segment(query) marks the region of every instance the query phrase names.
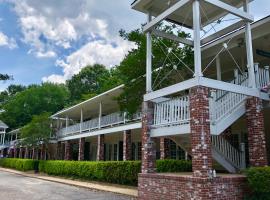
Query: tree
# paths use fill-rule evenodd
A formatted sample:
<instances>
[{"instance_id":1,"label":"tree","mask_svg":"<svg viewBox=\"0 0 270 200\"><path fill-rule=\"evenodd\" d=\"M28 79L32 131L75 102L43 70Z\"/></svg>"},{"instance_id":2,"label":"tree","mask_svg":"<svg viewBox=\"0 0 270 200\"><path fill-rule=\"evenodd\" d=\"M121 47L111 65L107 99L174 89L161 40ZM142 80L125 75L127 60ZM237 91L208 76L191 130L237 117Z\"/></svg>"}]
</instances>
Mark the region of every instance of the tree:
<instances>
[{"instance_id":1,"label":"tree","mask_svg":"<svg viewBox=\"0 0 270 200\"><path fill-rule=\"evenodd\" d=\"M119 72L124 76L123 81L125 85L123 92L118 99L121 110L125 110L131 113L137 112L143 100L143 96L146 92L146 83L145 79L146 69L146 35L139 29L127 33L121 29L120 34L121 37L136 44L136 48L133 48L125 57L118 67ZM173 41L162 38L153 37L152 42L152 49L153 69L152 73L154 88L156 90L181 81L194 75L191 72L193 67L193 55L192 48L188 46L179 46L179 44ZM170 34L175 34L175 31L173 27L165 26L160 25L158 28ZM183 32L176 31L176 34L180 37L186 38L190 36ZM185 70L188 65L192 69L190 70Z\"/></svg>"},{"instance_id":2,"label":"tree","mask_svg":"<svg viewBox=\"0 0 270 200\"><path fill-rule=\"evenodd\" d=\"M81 70L79 74L75 75L69 80L66 83L71 95L71 99L70 99L72 104L76 103L79 101L87 99L92 97L118 85L122 82L121 81L117 75L119 74L118 70L116 69L107 70L104 65L96 64L91 66L87 66Z\"/></svg>"},{"instance_id":3,"label":"tree","mask_svg":"<svg viewBox=\"0 0 270 200\"><path fill-rule=\"evenodd\" d=\"M0 74L0 80L4 81L8 80L12 80L13 78L13 77L7 74Z\"/></svg>"},{"instance_id":4,"label":"tree","mask_svg":"<svg viewBox=\"0 0 270 200\"><path fill-rule=\"evenodd\" d=\"M0 119L9 125L11 129L15 128L19 128L30 122L32 119L33 115L38 115L44 112L48 112L53 113L58 111L63 108L65 104L67 104L69 97L69 93L67 89L64 85L60 85L49 83L44 83L41 85L33 85L29 86L26 90L18 93L12 98L6 102L2 104L2 109L6 111L0 114Z\"/></svg>"},{"instance_id":5,"label":"tree","mask_svg":"<svg viewBox=\"0 0 270 200\"><path fill-rule=\"evenodd\" d=\"M0 93L0 104L2 104L7 101L15 95L20 92L24 91L26 88L25 86L12 84L8 86L8 88L4 91Z\"/></svg>"},{"instance_id":6,"label":"tree","mask_svg":"<svg viewBox=\"0 0 270 200\"><path fill-rule=\"evenodd\" d=\"M23 139L21 142L22 145L27 146L35 147L40 145L41 143L45 145L46 146L49 142L51 134L51 126L50 128L51 123L51 119L49 118L51 114L52 113L45 112L38 115L34 115L31 121L31 122L26 125L20 130L21 136Z\"/></svg>"}]
</instances>

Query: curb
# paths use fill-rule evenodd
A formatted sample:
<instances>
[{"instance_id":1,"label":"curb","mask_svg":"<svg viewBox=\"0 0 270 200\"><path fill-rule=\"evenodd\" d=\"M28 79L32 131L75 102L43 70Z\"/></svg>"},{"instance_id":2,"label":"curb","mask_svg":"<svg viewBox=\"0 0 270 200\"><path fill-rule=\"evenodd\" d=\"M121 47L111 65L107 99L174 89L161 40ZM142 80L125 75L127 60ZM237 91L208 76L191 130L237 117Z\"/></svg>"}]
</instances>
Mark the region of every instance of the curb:
<instances>
[{"instance_id":1,"label":"curb","mask_svg":"<svg viewBox=\"0 0 270 200\"><path fill-rule=\"evenodd\" d=\"M0 167L0 171L11 173L27 177L34 178L42 180L65 184L82 188L90 189L93 190L110 192L114 193L129 196L133 198L131 199L137 199L138 195L138 193L137 189L127 186L129 187L121 187L121 185L117 185L101 183L100 184L95 182L86 182L75 180L71 180L62 178L46 176L39 175L33 174L29 174L15 170L11 169L8 169Z\"/></svg>"}]
</instances>

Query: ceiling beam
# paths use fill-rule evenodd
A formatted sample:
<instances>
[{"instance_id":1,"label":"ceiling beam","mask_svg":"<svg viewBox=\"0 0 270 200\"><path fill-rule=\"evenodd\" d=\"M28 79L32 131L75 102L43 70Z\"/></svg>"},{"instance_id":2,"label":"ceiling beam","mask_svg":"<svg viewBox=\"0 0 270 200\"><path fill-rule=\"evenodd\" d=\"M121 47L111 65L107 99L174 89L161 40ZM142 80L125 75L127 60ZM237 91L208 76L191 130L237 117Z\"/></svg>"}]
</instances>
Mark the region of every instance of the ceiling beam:
<instances>
[{"instance_id":1,"label":"ceiling beam","mask_svg":"<svg viewBox=\"0 0 270 200\"><path fill-rule=\"evenodd\" d=\"M189 2L191 1L189 0L180 0L180 1L176 3L172 6L156 17L148 23L143 27L143 31L146 32L150 31L155 26L160 22L165 19L170 15L183 6Z\"/></svg>"},{"instance_id":2,"label":"ceiling beam","mask_svg":"<svg viewBox=\"0 0 270 200\"><path fill-rule=\"evenodd\" d=\"M222 9L232 14L237 16L250 22L253 22L254 21L254 17L251 15L235 7L225 3L219 0L204 0L204 1L209 3Z\"/></svg>"}]
</instances>

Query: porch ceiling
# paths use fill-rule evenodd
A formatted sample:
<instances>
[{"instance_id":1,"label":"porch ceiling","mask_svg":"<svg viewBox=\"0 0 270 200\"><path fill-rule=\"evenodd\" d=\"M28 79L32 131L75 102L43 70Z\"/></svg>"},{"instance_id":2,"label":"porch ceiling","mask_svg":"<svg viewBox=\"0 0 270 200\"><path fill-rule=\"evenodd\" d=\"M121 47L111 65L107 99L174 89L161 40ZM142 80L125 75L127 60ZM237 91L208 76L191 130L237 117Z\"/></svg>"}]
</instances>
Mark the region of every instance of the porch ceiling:
<instances>
[{"instance_id":1,"label":"porch ceiling","mask_svg":"<svg viewBox=\"0 0 270 200\"><path fill-rule=\"evenodd\" d=\"M157 16L179 1L180 0L137 0L132 3L132 8L138 11L147 14L149 11L153 16ZM189 27L189 28L193 26L192 13L192 4L193 0L190 0L190 1L175 12L172 14L168 16L167 20L177 22L175 23L181 24L185 22L184 26ZM201 21L204 26L218 19L223 16L227 15L229 13L217 7L204 1L199 1L201 2L201 6L207 14L205 15L201 15ZM239 8L243 5L243 1L227 0L220 0L223 2L235 7ZM249 0L252 1L254 0Z\"/></svg>"},{"instance_id":2,"label":"porch ceiling","mask_svg":"<svg viewBox=\"0 0 270 200\"><path fill-rule=\"evenodd\" d=\"M123 87L123 85L121 85L101 94L94 97L85 101L60 111L51 116L53 118L65 118L67 117L74 120L79 120L81 116L81 108L83 111L83 118L85 119L89 119L95 117L97 117L99 113L99 103L102 102L102 113L106 115L111 113L117 111L119 108L118 104L115 98L119 96L121 94Z\"/></svg>"},{"instance_id":3,"label":"porch ceiling","mask_svg":"<svg viewBox=\"0 0 270 200\"><path fill-rule=\"evenodd\" d=\"M245 35L245 29L243 28L238 30L218 39L218 40L208 44L202 49L202 62L203 66L207 66L209 62L213 59L222 48L223 43L227 42L231 37L233 37L228 46L229 50L239 65L242 69L246 69L246 58ZM254 62L258 62L261 66L265 66L270 64L270 58L264 57L256 54L256 50L262 50L270 53L270 15L252 24L253 52L254 58ZM228 53L225 51L220 54L221 63L222 71L223 73L232 72L233 69L237 68L236 65ZM214 61L207 71L207 74L215 74L216 63Z\"/></svg>"}]
</instances>

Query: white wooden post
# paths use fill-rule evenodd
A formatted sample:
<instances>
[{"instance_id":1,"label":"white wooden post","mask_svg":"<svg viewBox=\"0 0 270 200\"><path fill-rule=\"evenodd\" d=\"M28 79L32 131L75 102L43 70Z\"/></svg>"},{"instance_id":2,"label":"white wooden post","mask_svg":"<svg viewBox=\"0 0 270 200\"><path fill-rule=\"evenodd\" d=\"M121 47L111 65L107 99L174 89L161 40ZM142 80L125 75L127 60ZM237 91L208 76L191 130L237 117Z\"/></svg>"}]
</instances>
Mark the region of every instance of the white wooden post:
<instances>
[{"instance_id":1,"label":"white wooden post","mask_svg":"<svg viewBox=\"0 0 270 200\"><path fill-rule=\"evenodd\" d=\"M81 113L80 122L80 134L82 132L82 128L83 120L83 109L81 109Z\"/></svg>"},{"instance_id":2,"label":"white wooden post","mask_svg":"<svg viewBox=\"0 0 270 200\"><path fill-rule=\"evenodd\" d=\"M101 128L101 124L102 114L102 102L100 102L99 105L99 130Z\"/></svg>"},{"instance_id":3,"label":"white wooden post","mask_svg":"<svg viewBox=\"0 0 270 200\"><path fill-rule=\"evenodd\" d=\"M264 67L266 71L266 82L268 85L270 81L269 74L270 76L269 71L269 66L266 66Z\"/></svg>"},{"instance_id":4,"label":"white wooden post","mask_svg":"<svg viewBox=\"0 0 270 200\"><path fill-rule=\"evenodd\" d=\"M219 54L216 58L216 68L217 76L217 80L220 80L220 82L222 78L221 77L221 66L220 57Z\"/></svg>"},{"instance_id":5,"label":"white wooden post","mask_svg":"<svg viewBox=\"0 0 270 200\"><path fill-rule=\"evenodd\" d=\"M254 63L254 71L255 77L256 87L260 87L260 80L259 67L259 63Z\"/></svg>"},{"instance_id":6,"label":"white wooden post","mask_svg":"<svg viewBox=\"0 0 270 200\"><path fill-rule=\"evenodd\" d=\"M194 42L194 77L198 78L199 77L204 76L202 75L201 62L201 50L200 31L201 26L200 11L200 4L199 0L194 0L193 5L193 24Z\"/></svg>"},{"instance_id":7,"label":"white wooden post","mask_svg":"<svg viewBox=\"0 0 270 200\"><path fill-rule=\"evenodd\" d=\"M239 82L239 78L238 80L239 76L239 72L238 69L234 69L234 74L235 84L237 84L238 86Z\"/></svg>"},{"instance_id":8,"label":"white wooden post","mask_svg":"<svg viewBox=\"0 0 270 200\"><path fill-rule=\"evenodd\" d=\"M254 69L254 64L253 51L252 40L251 25L249 21L248 20L246 24L245 37L246 42L247 60L248 65L249 83L249 87L256 88L256 83ZM243 0L244 2L244 10L248 15L250 11L249 6L249 0Z\"/></svg>"},{"instance_id":9,"label":"white wooden post","mask_svg":"<svg viewBox=\"0 0 270 200\"><path fill-rule=\"evenodd\" d=\"M146 93L150 93L152 90L152 38L151 33L152 32L148 31L146 37L147 35L147 47L146 64ZM151 20L151 16L150 12L147 16L147 22L149 23Z\"/></svg>"},{"instance_id":10,"label":"white wooden post","mask_svg":"<svg viewBox=\"0 0 270 200\"><path fill-rule=\"evenodd\" d=\"M67 135L68 123L68 117L66 115L66 133Z\"/></svg>"}]
</instances>

